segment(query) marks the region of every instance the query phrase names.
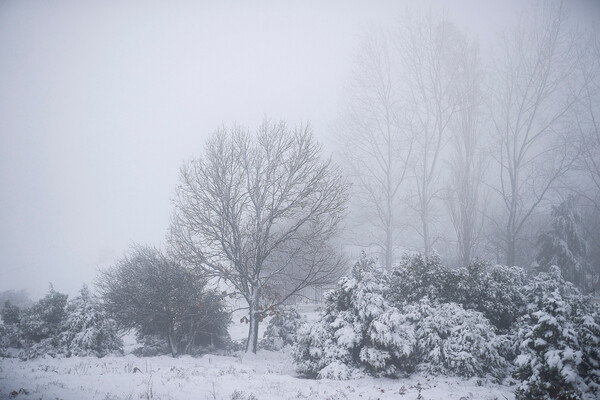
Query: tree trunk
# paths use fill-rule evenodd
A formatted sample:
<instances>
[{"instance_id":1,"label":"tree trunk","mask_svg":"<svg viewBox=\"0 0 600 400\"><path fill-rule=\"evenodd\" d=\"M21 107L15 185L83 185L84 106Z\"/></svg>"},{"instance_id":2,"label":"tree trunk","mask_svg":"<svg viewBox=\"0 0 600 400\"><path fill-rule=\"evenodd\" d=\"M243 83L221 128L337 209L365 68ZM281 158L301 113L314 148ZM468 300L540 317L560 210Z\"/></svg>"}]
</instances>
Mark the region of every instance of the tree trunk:
<instances>
[{"instance_id":1,"label":"tree trunk","mask_svg":"<svg viewBox=\"0 0 600 400\"><path fill-rule=\"evenodd\" d=\"M246 349L246 352L250 351L253 353L257 352L258 333L259 323L259 291L256 287L251 294L251 300L249 306L249 331Z\"/></svg>"},{"instance_id":2,"label":"tree trunk","mask_svg":"<svg viewBox=\"0 0 600 400\"><path fill-rule=\"evenodd\" d=\"M423 232L424 252L425 257L428 258L430 255L431 250L430 245L429 229L429 225L428 206L426 205L422 205L421 214L421 219Z\"/></svg>"},{"instance_id":3,"label":"tree trunk","mask_svg":"<svg viewBox=\"0 0 600 400\"><path fill-rule=\"evenodd\" d=\"M468 267L471 263L471 256L470 243L465 243L464 245L463 254L463 258L462 262L464 267Z\"/></svg>"},{"instance_id":4,"label":"tree trunk","mask_svg":"<svg viewBox=\"0 0 600 400\"><path fill-rule=\"evenodd\" d=\"M471 250L473 246L473 239L472 235L474 222L473 223L474 216L468 214L468 207L463 207L462 217L463 219L463 234L462 247L461 251L463 267L469 266L471 262Z\"/></svg>"},{"instance_id":5,"label":"tree trunk","mask_svg":"<svg viewBox=\"0 0 600 400\"><path fill-rule=\"evenodd\" d=\"M196 333L198 326L193 317L190 317L190 329L188 335L188 339L187 344L185 350L185 352L189 354L189 352L192 348L194 345Z\"/></svg>"},{"instance_id":6,"label":"tree trunk","mask_svg":"<svg viewBox=\"0 0 600 400\"><path fill-rule=\"evenodd\" d=\"M389 221L386 231L386 237L385 260L385 264L386 272L391 273L392 266L393 250L393 230L392 223L393 222Z\"/></svg>"},{"instance_id":7,"label":"tree trunk","mask_svg":"<svg viewBox=\"0 0 600 400\"><path fill-rule=\"evenodd\" d=\"M516 178L512 178L511 181L512 190L511 207L509 211L509 215L506 232L507 236L506 260L507 266L514 266L516 262L516 247L517 231L516 227L517 213L517 200L516 202L517 194L515 182L518 180Z\"/></svg>"},{"instance_id":8,"label":"tree trunk","mask_svg":"<svg viewBox=\"0 0 600 400\"><path fill-rule=\"evenodd\" d=\"M506 260L507 266L514 266L515 264L515 257L516 259L515 250L515 241L514 237L509 237L507 241L507 247Z\"/></svg>"},{"instance_id":9,"label":"tree trunk","mask_svg":"<svg viewBox=\"0 0 600 400\"><path fill-rule=\"evenodd\" d=\"M177 356L177 346L174 340L173 335L173 328L171 325L168 330L168 343L172 356L175 357Z\"/></svg>"}]
</instances>

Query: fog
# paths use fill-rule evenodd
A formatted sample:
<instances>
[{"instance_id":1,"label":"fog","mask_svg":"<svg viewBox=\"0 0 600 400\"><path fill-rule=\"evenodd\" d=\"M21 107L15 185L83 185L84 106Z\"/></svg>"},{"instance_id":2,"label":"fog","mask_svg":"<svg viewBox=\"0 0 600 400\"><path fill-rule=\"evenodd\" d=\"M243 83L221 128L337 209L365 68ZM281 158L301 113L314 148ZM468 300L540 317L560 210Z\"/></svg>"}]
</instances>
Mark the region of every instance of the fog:
<instances>
[{"instance_id":1,"label":"fog","mask_svg":"<svg viewBox=\"0 0 600 400\"><path fill-rule=\"evenodd\" d=\"M412 1L366 2L168 2L81 2L3 1L0 6L0 290L27 289L33 298L41 297L51 282L57 290L73 295L83 282L92 282L98 269L112 264L132 242L158 244L164 241L173 207L171 201L182 162L201 153L205 138L219 126L236 123L253 129L266 117L294 124L310 120L318 139L325 144L328 153L338 147L333 132L365 31L374 26L389 27ZM458 27L479 40L483 52L489 52L497 35L517 19L522 1L430 1L421 8L445 13ZM600 16L599 7L591 1L569 2L578 21L591 26Z\"/></svg>"}]
</instances>

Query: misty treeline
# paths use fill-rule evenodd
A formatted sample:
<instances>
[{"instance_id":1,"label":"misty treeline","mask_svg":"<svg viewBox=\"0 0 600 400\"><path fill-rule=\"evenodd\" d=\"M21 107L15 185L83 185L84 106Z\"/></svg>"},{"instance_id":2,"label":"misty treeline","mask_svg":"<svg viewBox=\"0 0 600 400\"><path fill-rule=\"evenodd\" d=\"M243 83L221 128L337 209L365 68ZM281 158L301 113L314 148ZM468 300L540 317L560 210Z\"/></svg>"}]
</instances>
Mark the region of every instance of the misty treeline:
<instances>
[{"instance_id":1,"label":"misty treeline","mask_svg":"<svg viewBox=\"0 0 600 400\"><path fill-rule=\"evenodd\" d=\"M280 306L294 302L303 289L336 282L346 271L345 258L335 242L348 200L348 184L340 168L322 155L322 147L315 139L308 123L290 127L283 122L275 123L265 120L254 133L237 126L217 130L206 143L201 156L183 164L173 200L174 210L164 249L145 245L134 245L112 266L100 271L96 283L99 295L93 302L118 331L134 330L140 345L139 354L197 354L207 349L231 345L227 328L236 306L248 310L248 338L244 346L247 351L257 352L259 324L264 318L277 316ZM65 329L65 298L59 312L50 311L52 328L47 336L27 339L24 319L12 319L13 335L18 348L24 348L19 354L24 359L41 346L52 353L66 354L60 347L60 336ZM45 321L47 312L36 313L36 320ZM36 310L37 303L28 310Z\"/></svg>"},{"instance_id":2,"label":"misty treeline","mask_svg":"<svg viewBox=\"0 0 600 400\"><path fill-rule=\"evenodd\" d=\"M91 292L85 284L77 296L69 300L68 295L55 291L51 285L48 293L41 299L32 303L24 293L7 292L0 294L4 298L9 297L0 306L0 356L15 356L25 360L47 355L54 357L123 355L123 333L133 331L139 345L132 353L143 356L151 356L170 353L173 357L180 354L198 354L208 349L223 348L230 343L227 329L230 322L230 317L221 293L206 287L206 281L153 247L135 245L113 266L101 272L96 282L96 293Z\"/></svg>"},{"instance_id":3,"label":"misty treeline","mask_svg":"<svg viewBox=\"0 0 600 400\"><path fill-rule=\"evenodd\" d=\"M389 272L405 251L418 251L430 256L435 249L451 265L464 267L477 257L512 266L544 270L554 263L560 265L566 277L586 291L597 290L600 271L600 168L600 133L597 119L600 113L600 46L596 32L582 31L570 16L566 3L541 2L534 8L525 10L514 26L509 26L485 57L478 43L448 19L433 13L404 15L393 29L373 28L365 37L345 98L336 133L340 159L352 183L351 202L346 239L357 246L377 252Z\"/></svg>"},{"instance_id":4,"label":"misty treeline","mask_svg":"<svg viewBox=\"0 0 600 400\"><path fill-rule=\"evenodd\" d=\"M76 297L68 301L68 295L58 292L50 285L48 293L41 299L32 303L26 295L22 300L14 303L8 298L0 306L0 357L17 357L26 360L42 356L91 356L102 357L109 354L123 354L123 342L116 323L104 309L96 296L84 285Z\"/></svg>"},{"instance_id":5,"label":"misty treeline","mask_svg":"<svg viewBox=\"0 0 600 400\"><path fill-rule=\"evenodd\" d=\"M297 296L304 288L334 281L344 271L343 252L353 254L358 246L379 254L388 273L405 251L419 251L429 258L437 252L454 267L467 267L478 257L511 266L520 265L533 274L557 264L566 278L588 293L598 286L600 259L598 231L600 189L597 168L600 140L595 120L600 92L600 47L596 35L578 31L564 3L543 3L528 11L501 39L492 60L482 60L478 45L447 19L432 14L404 16L394 31L372 29L358 54L356 66L339 119L334 160L325 159L307 123L293 127L265 120L254 134L238 126L216 130L199 158L184 164L174 198L175 210L168 239L171 255L209 279L227 282L249 309L248 351L256 351L259 322L274 309Z\"/></svg>"}]
</instances>

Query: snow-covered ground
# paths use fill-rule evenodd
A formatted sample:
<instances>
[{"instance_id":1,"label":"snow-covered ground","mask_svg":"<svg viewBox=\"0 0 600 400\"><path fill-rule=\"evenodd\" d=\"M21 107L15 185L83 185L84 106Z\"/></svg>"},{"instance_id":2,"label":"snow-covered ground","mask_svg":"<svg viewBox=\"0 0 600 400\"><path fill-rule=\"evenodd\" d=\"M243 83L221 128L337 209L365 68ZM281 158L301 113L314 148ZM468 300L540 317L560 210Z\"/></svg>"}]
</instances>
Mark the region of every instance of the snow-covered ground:
<instances>
[{"instance_id":1,"label":"snow-covered ground","mask_svg":"<svg viewBox=\"0 0 600 400\"><path fill-rule=\"evenodd\" d=\"M480 387L476 379L466 381L453 378L428 378L420 376L397 380L367 377L347 381L309 380L296 377L289 350L278 353L263 350L255 355L240 353L230 356L205 355L199 358L184 356L175 359L167 356L140 358L134 356L95 358L91 357L58 359L47 358L24 362L17 359L0 359L0 399L8 399L15 392L14 399L192 399L408 399L417 399L419 384L424 399L512 399L512 388L484 382Z\"/></svg>"},{"instance_id":2,"label":"snow-covered ground","mask_svg":"<svg viewBox=\"0 0 600 400\"><path fill-rule=\"evenodd\" d=\"M0 399L97 399L104 400L129 399L233 399L237 400L304 399L417 399L420 387L423 399L513 399L513 387L497 385L487 381L467 380L456 378L413 376L408 379L373 378L368 376L346 381L316 380L303 379L297 376L289 348L281 352L259 351L256 355L239 352L230 356L208 355L196 358L188 356L174 358L167 356L142 358L129 354L123 357L78 357L58 359L49 358L24 361L14 358L0 358ZM230 331L233 340L242 339L247 335L247 324L239 322L244 312L234 314ZM317 314L314 307L306 306L300 311L313 321ZM134 337L130 335L125 338L125 351L131 351L135 346Z\"/></svg>"}]
</instances>

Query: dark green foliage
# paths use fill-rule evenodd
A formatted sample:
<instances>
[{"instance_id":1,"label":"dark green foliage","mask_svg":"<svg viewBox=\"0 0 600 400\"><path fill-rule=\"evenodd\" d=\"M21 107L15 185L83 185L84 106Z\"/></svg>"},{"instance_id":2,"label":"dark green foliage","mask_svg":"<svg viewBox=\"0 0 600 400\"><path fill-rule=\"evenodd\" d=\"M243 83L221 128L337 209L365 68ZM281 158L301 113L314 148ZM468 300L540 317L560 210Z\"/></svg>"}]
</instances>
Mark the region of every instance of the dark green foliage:
<instances>
[{"instance_id":1,"label":"dark green foliage","mask_svg":"<svg viewBox=\"0 0 600 400\"><path fill-rule=\"evenodd\" d=\"M56 292L51 285L50 291L30 308L23 311L20 320L20 324L23 334L25 340L37 343L45 339L49 339L54 340L60 332L66 316L66 307L68 295Z\"/></svg>"},{"instance_id":2,"label":"dark green foliage","mask_svg":"<svg viewBox=\"0 0 600 400\"><path fill-rule=\"evenodd\" d=\"M149 336L157 336L167 341L169 349L173 356L182 353L196 352L196 347L209 345L223 346L228 340L227 326L229 322L229 315L225 311L222 298L218 293L206 290L204 280L177 262L169 258L156 249L137 246L112 268L102 271L98 283L106 309L122 329L136 329L140 341Z\"/></svg>"},{"instance_id":3,"label":"dark green foliage","mask_svg":"<svg viewBox=\"0 0 600 400\"><path fill-rule=\"evenodd\" d=\"M7 348L20 348L23 346L22 339L23 335L21 330L18 324L8 324L0 323L0 358Z\"/></svg>"},{"instance_id":4,"label":"dark green foliage","mask_svg":"<svg viewBox=\"0 0 600 400\"><path fill-rule=\"evenodd\" d=\"M398 307L417 302L426 297L433 303L445 303L452 302L460 304L466 309L479 311L497 328L502 331L506 331L523 312L524 300L521 292L526 279L523 271L520 267L493 266L480 260L476 260L466 268L454 270L442 264L439 257L435 254L429 257L420 254L411 256L406 255L398 267L393 270L390 280L390 301Z\"/></svg>"},{"instance_id":5,"label":"dark green foliage","mask_svg":"<svg viewBox=\"0 0 600 400\"><path fill-rule=\"evenodd\" d=\"M462 304L464 308L479 311L500 331L506 332L511 326L524 312L525 300L522 293L527 278L522 268L499 265L491 265L480 260L476 260L465 269L460 270L458 289L454 301Z\"/></svg>"},{"instance_id":6,"label":"dark green foliage","mask_svg":"<svg viewBox=\"0 0 600 400\"><path fill-rule=\"evenodd\" d=\"M229 343L230 339L228 329L231 320L229 312L226 309L226 305L222 294L215 290L205 290L197 297L197 303L193 305L196 308L192 318L187 321L183 321L181 328L183 332L182 337L182 344L191 349L197 346L206 346L222 348ZM192 332L190 335L184 332ZM190 311L194 311L193 307Z\"/></svg>"},{"instance_id":7,"label":"dark green foliage","mask_svg":"<svg viewBox=\"0 0 600 400\"><path fill-rule=\"evenodd\" d=\"M134 355L145 357L152 357L169 353L169 345L166 339L160 335L152 335L148 334L143 336L139 335L137 339L139 344L141 344L141 347L136 348L133 352Z\"/></svg>"},{"instance_id":8,"label":"dark green foliage","mask_svg":"<svg viewBox=\"0 0 600 400\"><path fill-rule=\"evenodd\" d=\"M0 325L0 356L6 354L6 348L22 348L24 339L20 324L22 313L22 309L19 304L22 306L29 305L31 302L24 291L17 292L13 291L5 291L0 294L0 298L6 299L3 303L0 313L1 318Z\"/></svg>"},{"instance_id":9,"label":"dark green foliage","mask_svg":"<svg viewBox=\"0 0 600 400\"><path fill-rule=\"evenodd\" d=\"M398 307L417 302L426 297L433 302L446 302L456 300L459 275L454 271L442 264L439 255L436 253L428 257L420 253L415 255L404 255L399 265L393 269L390 279L390 295L389 299L391 303Z\"/></svg>"},{"instance_id":10,"label":"dark green foliage","mask_svg":"<svg viewBox=\"0 0 600 400\"><path fill-rule=\"evenodd\" d=\"M20 309L18 306L11 304L10 300L6 300L0 314L4 323L10 325L18 324L20 320Z\"/></svg>"}]
</instances>

